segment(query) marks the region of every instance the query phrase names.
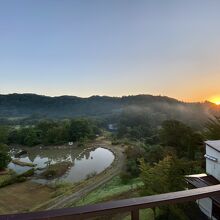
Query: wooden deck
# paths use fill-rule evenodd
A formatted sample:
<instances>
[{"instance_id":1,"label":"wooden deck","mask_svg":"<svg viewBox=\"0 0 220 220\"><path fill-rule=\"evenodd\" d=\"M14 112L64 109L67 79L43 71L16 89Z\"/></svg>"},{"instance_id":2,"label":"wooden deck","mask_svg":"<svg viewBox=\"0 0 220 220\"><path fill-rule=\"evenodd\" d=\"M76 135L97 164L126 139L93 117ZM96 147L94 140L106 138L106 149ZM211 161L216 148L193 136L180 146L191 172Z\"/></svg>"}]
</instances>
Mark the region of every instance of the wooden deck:
<instances>
[{"instance_id":1,"label":"wooden deck","mask_svg":"<svg viewBox=\"0 0 220 220\"><path fill-rule=\"evenodd\" d=\"M139 220L139 210L142 209L155 207L163 205L193 201L199 199L213 196L220 195L220 185L216 185L214 186L205 187L201 188L175 192L151 196L141 197L130 199L121 200L108 202L92 205L54 210L38 212L18 214L4 215L0 215L0 220L12 220L16 219L27 220L35 220L39 219L44 220L48 219L55 220L69 220L86 219L90 217L101 215L105 215L117 213L127 212L131 212L132 220Z\"/></svg>"}]
</instances>

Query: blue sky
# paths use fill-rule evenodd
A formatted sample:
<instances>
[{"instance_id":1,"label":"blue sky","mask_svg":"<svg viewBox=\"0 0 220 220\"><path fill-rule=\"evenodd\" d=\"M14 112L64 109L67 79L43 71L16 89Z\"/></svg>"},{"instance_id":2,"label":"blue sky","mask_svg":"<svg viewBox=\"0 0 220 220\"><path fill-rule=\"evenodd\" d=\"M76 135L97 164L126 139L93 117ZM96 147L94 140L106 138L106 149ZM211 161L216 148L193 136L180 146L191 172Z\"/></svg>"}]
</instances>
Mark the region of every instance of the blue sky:
<instances>
[{"instance_id":1,"label":"blue sky","mask_svg":"<svg viewBox=\"0 0 220 220\"><path fill-rule=\"evenodd\" d=\"M116 96L138 94L168 95L185 101L198 101L208 99L212 96L220 94L219 88L220 74L220 1L194 0L171 1L157 0L148 1L137 0L36 0L0 0L0 93L36 93L54 96L67 94L85 97L93 95L105 95Z\"/></svg>"}]
</instances>

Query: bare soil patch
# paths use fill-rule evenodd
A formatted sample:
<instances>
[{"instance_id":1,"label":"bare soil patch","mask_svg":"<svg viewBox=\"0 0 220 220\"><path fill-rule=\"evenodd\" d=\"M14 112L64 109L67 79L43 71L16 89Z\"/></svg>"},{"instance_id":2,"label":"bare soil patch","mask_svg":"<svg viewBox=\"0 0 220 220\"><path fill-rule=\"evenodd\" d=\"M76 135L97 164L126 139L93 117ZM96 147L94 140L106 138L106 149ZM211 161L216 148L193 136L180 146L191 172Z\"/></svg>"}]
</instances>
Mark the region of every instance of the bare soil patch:
<instances>
[{"instance_id":1,"label":"bare soil patch","mask_svg":"<svg viewBox=\"0 0 220 220\"><path fill-rule=\"evenodd\" d=\"M0 214L5 214L22 212L26 212L32 209L45 201L50 199L54 190L49 188L49 187L31 182L29 181L25 181L27 182L18 183L1 188L0 189Z\"/></svg>"}]
</instances>

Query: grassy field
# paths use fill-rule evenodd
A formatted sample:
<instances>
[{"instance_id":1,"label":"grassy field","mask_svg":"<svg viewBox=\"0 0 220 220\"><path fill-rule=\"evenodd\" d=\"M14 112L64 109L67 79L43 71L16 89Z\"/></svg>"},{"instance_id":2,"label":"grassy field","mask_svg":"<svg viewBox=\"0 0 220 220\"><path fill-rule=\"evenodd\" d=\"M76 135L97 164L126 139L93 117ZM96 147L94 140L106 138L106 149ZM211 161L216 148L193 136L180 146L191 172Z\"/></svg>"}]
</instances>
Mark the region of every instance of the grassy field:
<instances>
[{"instance_id":1,"label":"grassy field","mask_svg":"<svg viewBox=\"0 0 220 220\"><path fill-rule=\"evenodd\" d=\"M106 184L99 188L93 191L84 197L75 204L73 205L77 206L81 205L92 204L109 200L109 198L116 197L124 193L135 190L142 186L143 184L139 178L138 180L138 178L131 181L127 184L123 184L118 176L116 176L110 181Z\"/></svg>"},{"instance_id":2,"label":"grassy field","mask_svg":"<svg viewBox=\"0 0 220 220\"><path fill-rule=\"evenodd\" d=\"M105 201L121 199L129 198L134 197L139 197L138 190L143 184L139 178L135 179L134 179L127 184L123 184L118 176L116 177L115 177L110 181L106 184L98 189L90 193L73 205L74 206L79 206L89 204L93 204ZM145 210L140 210L140 219L143 220L153 220L153 213L151 209L147 209ZM124 220L129 220L131 219L130 214L123 213L123 214L109 217L109 220L110 219L118 220L116 219ZM103 217L103 219L108 219L108 217Z\"/></svg>"},{"instance_id":3,"label":"grassy field","mask_svg":"<svg viewBox=\"0 0 220 220\"><path fill-rule=\"evenodd\" d=\"M11 174L4 174L6 175L1 175L0 178L0 187L8 184L6 184L6 183L11 181L13 178Z\"/></svg>"},{"instance_id":4,"label":"grassy field","mask_svg":"<svg viewBox=\"0 0 220 220\"><path fill-rule=\"evenodd\" d=\"M0 175L0 188L13 183L16 182L16 173L14 171L10 170L6 170L5 173Z\"/></svg>"},{"instance_id":5,"label":"grassy field","mask_svg":"<svg viewBox=\"0 0 220 220\"><path fill-rule=\"evenodd\" d=\"M53 192L53 190L45 186L41 185L29 181L25 181L27 182L17 183L4 187L0 189L0 214L15 213L20 212L24 212L28 211L34 207L50 199Z\"/></svg>"}]
</instances>

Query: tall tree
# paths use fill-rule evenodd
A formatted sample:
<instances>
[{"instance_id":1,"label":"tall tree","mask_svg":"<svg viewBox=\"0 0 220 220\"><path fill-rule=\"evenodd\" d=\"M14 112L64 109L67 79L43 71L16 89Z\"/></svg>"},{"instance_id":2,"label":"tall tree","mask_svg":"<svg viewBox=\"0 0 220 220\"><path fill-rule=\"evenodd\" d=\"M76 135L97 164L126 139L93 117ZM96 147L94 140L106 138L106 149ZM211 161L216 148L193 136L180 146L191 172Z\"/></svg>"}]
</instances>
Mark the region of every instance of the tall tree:
<instances>
[{"instance_id":1,"label":"tall tree","mask_svg":"<svg viewBox=\"0 0 220 220\"><path fill-rule=\"evenodd\" d=\"M160 138L162 145L172 147L176 150L178 157L186 157L191 160L195 159L195 154L198 149L198 148L202 143L202 136L198 133L194 132L190 127L179 121L175 120L166 120L162 125L162 127L159 133Z\"/></svg>"},{"instance_id":2,"label":"tall tree","mask_svg":"<svg viewBox=\"0 0 220 220\"><path fill-rule=\"evenodd\" d=\"M0 143L7 143L9 134L9 130L8 127L4 126L0 126Z\"/></svg>"},{"instance_id":3,"label":"tall tree","mask_svg":"<svg viewBox=\"0 0 220 220\"><path fill-rule=\"evenodd\" d=\"M174 157L168 156L153 166L151 166L148 164L142 159L141 158L140 163L141 177L144 183L144 187L143 192L144 195L151 195L183 190L185 186L184 175L186 172L186 167L185 162ZM164 206L163 211L169 212L174 211L169 207L165 207ZM153 209L154 213L154 219L156 215L155 210L155 209ZM177 207L174 209L176 210L179 208Z\"/></svg>"},{"instance_id":4,"label":"tall tree","mask_svg":"<svg viewBox=\"0 0 220 220\"><path fill-rule=\"evenodd\" d=\"M207 139L215 140L219 140L220 138L220 117L219 117L215 116L217 117L212 118L211 117L206 125L206 130L205 135Z\"/></svg>"},{"instance_id":5,"label":"tall tree","mask_svg":"<svg viewBox=\"0 0 220 220\"><path fill-rule=\"evenodd\" d=\"M141 177L144 183L146 192L150 195L163 193L170 192L183 189L184 187L184 182L185 164L180 160L174 157L170 156L166 156L165 158L153 166L148 165L150 164L145 163L143 159L140 162Z\"/></svg>"},{"instance_id":6,"label":"tall tree","mask_svg":"<svg viewBox=\"0 0 220 220\"><path fill-rule=\"evenodd\" d=\"M9 155L9 153L6 145L2 144L0 144L0 170L4 170L7 166L11 159Z\"/></svg>"},{"instance_id":7,"label":"tall tree","mask_svg":"<svg viewBox=\"0 0 220 220\"><path fill-rule=\"evenodd\" d=\"M69 139L72 141L80 141L84 139L89 139L95 137L95 127L93 123L90 120L86 119L75 119L71 121L70 126L69 135Z\"/></svg>"}]
</instances>

